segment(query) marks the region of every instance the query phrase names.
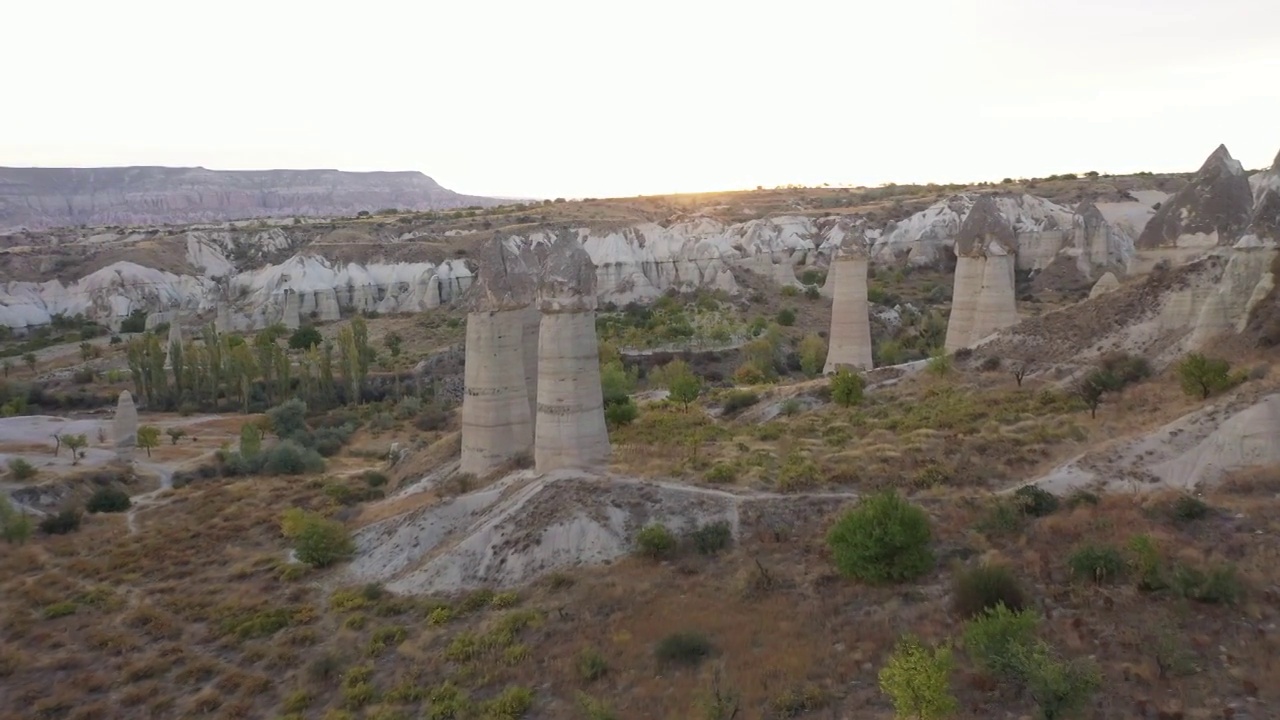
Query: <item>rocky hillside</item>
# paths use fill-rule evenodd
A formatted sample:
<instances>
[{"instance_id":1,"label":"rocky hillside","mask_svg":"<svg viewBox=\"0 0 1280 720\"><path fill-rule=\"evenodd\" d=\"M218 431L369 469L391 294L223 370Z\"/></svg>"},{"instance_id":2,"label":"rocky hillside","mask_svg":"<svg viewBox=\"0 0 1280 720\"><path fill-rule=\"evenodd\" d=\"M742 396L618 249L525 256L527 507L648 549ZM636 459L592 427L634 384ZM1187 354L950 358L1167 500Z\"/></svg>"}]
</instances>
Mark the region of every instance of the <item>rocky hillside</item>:
<instances>
[{"instance_id":1,"label":"rocky hillside","mask_svg":"<svg viewBox=\"0 0 1280 720\"><path fill-rule=\"evenodd\" d=\"M351 215L388 208L424 210L495 204L493 199L457 194L419 172L353 172L318 170L217 171L200 168L134 167L100 168L0 168L0 228L42 228L75 225L181 224L246 218Z\"/></svg>"}]
</instances>

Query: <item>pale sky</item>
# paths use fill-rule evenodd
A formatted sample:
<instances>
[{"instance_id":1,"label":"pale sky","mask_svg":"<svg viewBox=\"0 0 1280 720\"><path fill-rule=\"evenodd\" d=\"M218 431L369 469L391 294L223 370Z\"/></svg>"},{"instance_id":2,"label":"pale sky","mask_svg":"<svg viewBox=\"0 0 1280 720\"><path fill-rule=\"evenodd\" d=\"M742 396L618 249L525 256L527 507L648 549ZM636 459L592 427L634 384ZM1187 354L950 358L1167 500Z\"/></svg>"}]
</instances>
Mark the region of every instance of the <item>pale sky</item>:
<instances>
[{"instance_id":1,"label":"pale sky","mask_svg":"<svg viewBox=\"0 0 1280 720\"><path fill-rule=\"evenodd\" d=\"M334 168L349 170L421 170L452 190L472 194L533 197L597 197L747 188L788 184L975 181L1066 172L1192 171L1221 142L1249 169L1268 166L1280 148L1280 3L1270 0L845 0L841 2L679 0L410 1L244 0L7 0L0 25L0 55L6 68L0 117L0 166L197 165L215 169Z\"/></svg>"}]
</instances>

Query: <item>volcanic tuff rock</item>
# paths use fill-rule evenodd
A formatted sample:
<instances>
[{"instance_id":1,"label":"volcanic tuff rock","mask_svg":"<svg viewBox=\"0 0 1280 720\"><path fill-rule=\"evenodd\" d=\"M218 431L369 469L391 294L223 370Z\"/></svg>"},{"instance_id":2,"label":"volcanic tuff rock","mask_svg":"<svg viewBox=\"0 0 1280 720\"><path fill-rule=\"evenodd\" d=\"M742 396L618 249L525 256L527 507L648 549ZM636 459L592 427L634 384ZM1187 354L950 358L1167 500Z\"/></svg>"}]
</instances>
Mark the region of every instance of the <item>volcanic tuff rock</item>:
<instances>
[{"instance_id":1,"label":"volcanic tuff rock","mask_svg":"<svg viewBox=\"0 0 1280 720\"><path fill-rule=\"evenodd\" d=\"M833 295L832 316L829 335L829 350L823 373L831 373L843 367L871 370L873 366L873 360L867 288L868 261L865 235L850 228L829 270Z\"/></svg>"},{"instance_id":2,"label":"volcanic tuff rock","mask_svg":"<svg viewBox=\"0 0 1280 720\"><path fill-rule=\"evenodd\" d=\"M69 225L148 224L177 224L245 218L352 215L357 212L393 208L422 210L496 204L498 200L459 194L446 189L420 172L346 172L334 170L215 171L202 168L137 167L91 168L0 168L0 229L17 227L40 228Z\"/></svg>"},{"instance_id":3,"label":"volcanic tuff rock","mask_svg":"<svg viewBox=\"0 0 1280 720\"><path fill-rule=\"evenodd\" d=\"M112 440L119 460L125 462L132 461L133 451L137 444L138 420L138 414L130 392L126 390L120 393L116 410L112 423Z\"/></svg>"},{"instance_id":4,"label":"volcanic tuff rock","mask_svg":"<svg viewBox=\"0 0 1280 720\"><path fill-rule=\"evenodd\" d=\"M955 242L957 261L953 286L953 299L945 343L946 352L951 352L971 345L996 331L1017 323L1014 278L1015 233L992 199L985 196L975 203L957 234Z\"/></svg>"},{"instance_id":5,"label":"volcanic tuff rock","mask_svg":"<svg viewBox=\"0 0 1280 720\"><path fill-rule=\"evenodd\" d=\"M1280 247L1280 154L1269 170L1257 174L1252 178L1254 187L1254 206L1250 217L1249 224L1240 240L1236 243L1236 247Z\"/></svg>"},{"instance_id":6,"label":"volcanic tuff rock","mask_svg":"<svg viewBox=\"0 0 1280 720\"><path fill-rule=\"evenodd\" d=\"M1186 248L1199 249L1230 245L1238 239L1248 223L1253 204L1253 196L1249 181L1240 163L1232 158L1225 145L1220 145L1208 158L1189 183L1162 206L1147 224L1137 242L1138 250L1165 248Z\"/></svg>"}]
</instances>

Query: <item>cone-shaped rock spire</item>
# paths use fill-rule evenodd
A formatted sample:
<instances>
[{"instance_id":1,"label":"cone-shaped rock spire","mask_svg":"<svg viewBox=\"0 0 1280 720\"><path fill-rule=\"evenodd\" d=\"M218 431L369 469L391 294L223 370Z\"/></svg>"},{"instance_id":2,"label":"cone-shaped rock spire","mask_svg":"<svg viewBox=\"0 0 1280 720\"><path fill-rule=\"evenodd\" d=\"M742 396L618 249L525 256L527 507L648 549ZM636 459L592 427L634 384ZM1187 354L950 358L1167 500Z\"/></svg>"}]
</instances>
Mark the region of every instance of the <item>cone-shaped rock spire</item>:
<instances>
[{"instance_id":1,"label":"cone-shaped rock spire","mask_svg":"<svg viewBox=\"0 0 1280 720\"><path fill-rule=\"evenodd\" d=\"M1242 165L1232 157L1224 145L1220 145L1191 179L1189 183L1163 204L1147 223L1137 241L1138 249L1211 247L1232 244L1239 238L1248 222L1253 203L1252 191Z\"/></svg>"},{"instance_id":2,"label":"cone-shaped rock spire","mask_svg":"<svg viewBox=\"0 0 1280 720\"><path fill-rule=\"evenodd\" d=\"M952 306L944 350L951 352L970 345L998 330L1017 322L1014 283L1016 236L1012 227L1003 216L992 199L984 196L976 202L961 226L955 241L957 260L953 288Z\"/></svg>"},{"instance_id":3,"label":"cone-shaped rock spire","mask_svg":"<svg viewBox=\"0 0 1280 720\"><path fill-rule=\"evenodd\" d=\"M610 450L604 415L599 362L599 352L594 320L596 273L589 256L574 237L563 231L553 243L541 268L538 289L538 306L541 313L537 370L537 411L535 437L535 464L540 473L561 468L592 468L606 463Z\"/></svg>"},{"instance_id":4,"label":"cone-shaped rock spire","mask_svg":"<svg viewBox=\"0 0 1280 720\"><path fill-rule=\"evenodd\" d=\"M120 393L112 424L112 438L118 460L126 463L132 461L133 451L137 444L138 416L136 408L130 392L126 390Z\"/></svg>"},{"instance_id":5,"label":"cone-shaped rock spire","mask_svg":"<svg viewBox=\"0 0 1280 720\"><path fill-rule=\"evenodd\" d=\"M480 270L462 300L468 310L464 376L465 386L462 414L462 449L461 472L484 476L512 458L532 451L534 425L526 375L526 328L529 306L534 298L534 278L527 253L522 252L519 245L495 238L483 245L477 260Z\"/></svg>"},{"instance_id":6,"label":"cone-shaped rock spire","mask_svg":"<svg viewBox=\"0 0 1280 720\"><path fill-rule=\"evenodd\" d=\"M870 370L873 366L867 287L868 258L865 235L860 229L848 235L832 261L830 273L833 290L832 317L829 336L829 349L823 373L831 373L843 367Z\"/></svg>"}]
</instances>

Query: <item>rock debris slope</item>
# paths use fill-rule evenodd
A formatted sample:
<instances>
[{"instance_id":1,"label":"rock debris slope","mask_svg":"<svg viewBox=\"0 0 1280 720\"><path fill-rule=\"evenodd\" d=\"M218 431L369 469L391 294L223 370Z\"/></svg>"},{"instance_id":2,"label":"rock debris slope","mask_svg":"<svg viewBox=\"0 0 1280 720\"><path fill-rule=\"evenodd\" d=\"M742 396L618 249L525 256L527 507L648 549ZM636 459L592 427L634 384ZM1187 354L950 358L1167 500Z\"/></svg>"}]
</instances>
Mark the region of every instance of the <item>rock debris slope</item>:
<instances>
[{"instance_id":1,"label":"rock debris slope","mask_svg":"<svg viewBox=\"0 0 1280 720\"><path fill-rule=\"evenodd\" d=\"M518 455L532 451L534 426L526 377L525 335L527 311L534 298L534 274L528 263L527 252L496 238L482 246L479 258L479 271L464 300L468 307L461 431L462 442L461 471L478 476L486 475Z\"/></svg>"},{"instance_id":2,"label":"rock debris slope","mask_svg":"<svg viewBox=\"0 0 1280 720\"><path fill-rule=\"evenodd\" d=\"M604 465L611 451L605 423L595 322L596 296L595 290L596 270L584 248L565 231L553 242L540 269L537 302L541 314L538 350L537 410L534 449L535 466L540 473L563 468L594 468Z\"/></svg>"}]
</instances>

